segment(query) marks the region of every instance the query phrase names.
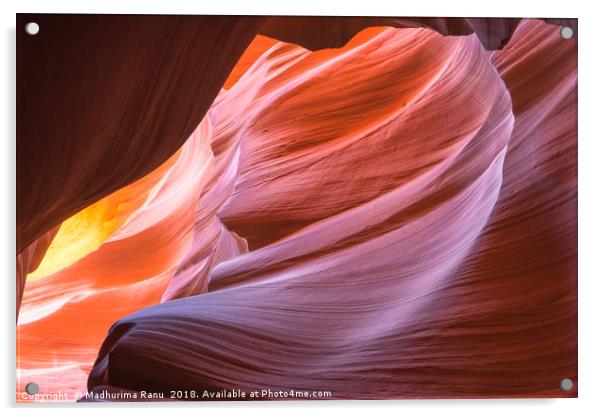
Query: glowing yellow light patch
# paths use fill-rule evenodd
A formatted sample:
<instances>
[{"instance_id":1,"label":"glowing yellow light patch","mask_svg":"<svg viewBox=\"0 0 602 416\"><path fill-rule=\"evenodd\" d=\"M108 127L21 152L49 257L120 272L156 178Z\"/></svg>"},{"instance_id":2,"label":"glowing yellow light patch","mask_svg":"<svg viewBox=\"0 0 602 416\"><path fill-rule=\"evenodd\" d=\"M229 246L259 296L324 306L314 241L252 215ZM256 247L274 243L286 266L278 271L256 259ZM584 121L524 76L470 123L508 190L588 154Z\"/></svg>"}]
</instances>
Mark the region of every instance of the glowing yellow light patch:
<instances>
[{"instance_id":1,"label":"glowing yellow light patch","mask_svg":"<svg viewBox=\"0 0 602 416\"><path fill-rule=\"evenodd\" d=\"M33 281L53 274L74 263L96 250L112 235L144 204L152 189L169 170L181 154L178 150L173 156L152 172L138 181L123 188L85 208L63 222L37 269L27 275L27 281Z\"/></svg>"},{"instance_id":2,"label":"glowing yellow light patch","mask_svg":"<svg viewBox=\"0 0 602 416\"><path fill-rule=\"evenodd\" d=\"M119 214L121 209L119 202L107 197L93 204L74 215L62 223L56 235L38 268L27 276L27 280L35 280L54 273L75 262L94 251L124 223L127 217Z\"/></svg>"}]
</instances>

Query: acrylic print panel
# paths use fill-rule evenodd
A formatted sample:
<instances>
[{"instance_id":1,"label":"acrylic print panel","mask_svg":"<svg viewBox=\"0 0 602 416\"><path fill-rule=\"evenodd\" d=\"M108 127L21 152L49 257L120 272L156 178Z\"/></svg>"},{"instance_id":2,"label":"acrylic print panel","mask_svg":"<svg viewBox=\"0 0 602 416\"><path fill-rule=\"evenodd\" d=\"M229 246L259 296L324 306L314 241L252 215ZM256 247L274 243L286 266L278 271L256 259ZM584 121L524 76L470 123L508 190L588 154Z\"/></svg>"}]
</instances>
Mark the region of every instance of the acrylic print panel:
<instances>
[{"instance_id":1,"label":"acrylic print panel","mask_svg":"<svg viewBox=\"0 0 602 416\"><path fill-rule=\"evenodd\" d=\"M17 401L278 400L577 397L577 22L573 19L72 15L17 15Z\"/></svg>"}]
</instances>

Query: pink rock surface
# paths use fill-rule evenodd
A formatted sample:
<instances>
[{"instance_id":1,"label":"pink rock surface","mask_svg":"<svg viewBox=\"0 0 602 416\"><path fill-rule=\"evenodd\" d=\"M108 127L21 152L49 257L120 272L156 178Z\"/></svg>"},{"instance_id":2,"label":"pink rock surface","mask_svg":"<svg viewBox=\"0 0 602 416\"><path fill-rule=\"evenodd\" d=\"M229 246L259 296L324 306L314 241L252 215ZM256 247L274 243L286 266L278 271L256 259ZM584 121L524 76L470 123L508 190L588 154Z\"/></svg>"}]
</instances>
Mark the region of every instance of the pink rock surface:
<instances>
[{"instance_id":1,"label":"pink rock surface","mask_svg":"<svg viewBox=\"0 0 602 416\"><path fill-rule=\"evenodd\" d=\"M567 397L577 393L560 391L558 382L566 376L576 381L576 130L576 43L559 38L557 27L534 21L521 23L508 47L491 55L474 36L449 38L428 30L368 29L340 49L311 52L290 44L277 44L266 51L230 89L221 93L209 113L225 158L239 159L234 188L203 203L213 211L226 227L248 241L250 252L214 236L213 250L226 252L218 264L200 255L187 257L209 292L147 308L119 321L104 342L89 380L89 388L102 385L138 390L209 389L219 388L329 390L337 398L499 397ZM201 254L212 245L196 237ZM180 273L182 279L190 283L192 274Z\"/></svg>"}]
</instances>

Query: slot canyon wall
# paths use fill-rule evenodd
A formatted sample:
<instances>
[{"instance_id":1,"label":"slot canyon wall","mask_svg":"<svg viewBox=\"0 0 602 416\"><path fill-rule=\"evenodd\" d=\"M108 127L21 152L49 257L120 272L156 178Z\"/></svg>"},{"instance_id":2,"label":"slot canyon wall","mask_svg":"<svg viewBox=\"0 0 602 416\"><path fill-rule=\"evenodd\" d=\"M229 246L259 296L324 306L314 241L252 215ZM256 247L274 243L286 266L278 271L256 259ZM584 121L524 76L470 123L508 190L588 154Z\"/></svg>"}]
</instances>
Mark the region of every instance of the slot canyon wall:
<instances>
[{"instance_id":1,"label":"slot canyon wall","mask_svg":"<svg viewBox=\"0 0 602 416\"><path fill-rule=\"evenodd\" d=\"M18 28L33 19L41 25L40 35L17 34L17 401L27 382L37 381L42 392L65 391L74 399L85 392L256 389L330 391L333 399L365 399L507 397L577 397L577 40L560 37L560 25L577 29L576 19L353 18L318 17L18 15ZM562 378L572 378L575 388L565 392L558 386Z\"/></svg>"}]
</instances>

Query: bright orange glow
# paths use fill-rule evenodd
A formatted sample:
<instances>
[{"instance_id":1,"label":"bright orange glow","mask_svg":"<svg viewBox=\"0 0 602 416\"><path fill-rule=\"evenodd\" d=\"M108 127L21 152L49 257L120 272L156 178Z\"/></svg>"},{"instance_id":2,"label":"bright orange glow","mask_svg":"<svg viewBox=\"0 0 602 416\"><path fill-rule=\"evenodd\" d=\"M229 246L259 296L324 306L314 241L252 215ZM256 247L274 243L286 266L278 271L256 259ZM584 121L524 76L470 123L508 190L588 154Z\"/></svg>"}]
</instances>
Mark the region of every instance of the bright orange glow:
<instances>
[{"instance_id":1,"label":"bright orange glow","mask_svg":"<svg viewBox=\"0 0 602 416\"><path fill-rule=\"evenodd\" d=\"M228 77L223 86L224 89L230 89L261 56L266 51L279 42L278 40L265 36L257 35L245 51Z\"/></svg>"}]
</instances>

